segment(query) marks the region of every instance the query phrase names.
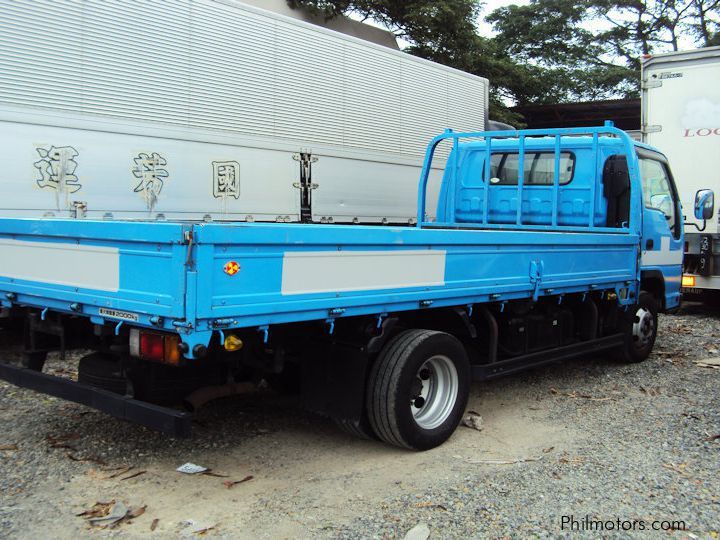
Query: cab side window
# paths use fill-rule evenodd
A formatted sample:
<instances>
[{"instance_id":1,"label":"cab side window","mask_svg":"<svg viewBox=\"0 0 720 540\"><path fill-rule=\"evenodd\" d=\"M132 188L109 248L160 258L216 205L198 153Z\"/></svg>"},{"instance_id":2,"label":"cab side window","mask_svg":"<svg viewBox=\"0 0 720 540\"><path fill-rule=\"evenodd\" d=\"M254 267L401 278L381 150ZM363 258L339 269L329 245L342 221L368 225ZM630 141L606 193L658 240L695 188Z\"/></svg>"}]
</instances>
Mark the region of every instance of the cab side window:
<instances>
[{"instance_id":1,"label":"cab side window","mask_svg":"<svg viewBox=\"0 0 720 540\"><path fill-rule=\"evenodd\" d=\"M657 160L640 156L639 160L643 191L643 200L646 207L661 211L665 216L669 227L675 237L678 230L678 220L677 211L668 171L665 165L661 162Z\"/></svg>"},{"instance_id":2,"label":"cab side window","mask_svg":"<svg viewBox=\"0 0 720 540\"><path fill-rule=\"evenodd\" d=\"M554 182L555 157L553 152L530 152L525 153L523 181L524 185L535 185L552 186ZM491 157L491 176L490 183L494 185L517 185L519 165L519 153L493 153ZM575 167L575 155L569 152L561 152L560 158L559 185L565 185L571 182Z\"/></svg>"}]
</instances>

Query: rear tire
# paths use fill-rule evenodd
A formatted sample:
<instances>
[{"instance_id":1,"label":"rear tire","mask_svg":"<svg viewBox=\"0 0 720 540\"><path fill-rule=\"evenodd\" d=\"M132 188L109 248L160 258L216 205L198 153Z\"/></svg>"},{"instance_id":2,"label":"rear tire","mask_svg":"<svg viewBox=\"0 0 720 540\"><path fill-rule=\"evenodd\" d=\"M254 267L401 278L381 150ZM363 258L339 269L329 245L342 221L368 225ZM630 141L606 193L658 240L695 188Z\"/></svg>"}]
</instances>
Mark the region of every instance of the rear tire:
<instances>
[{"instance_id":1,"label":"rear tire","mask_svg":"<svg viewBox=\"0 0 720 540\"><path fill-rule=\"evenodd\" d=\"M454 337L446 333L427 330L407 330L394 337L386 344L372 368L368 379L367 406L371 426L380 439L390 444L411 449L426 450L440 445L450 437L460 422L468 400L471 375L470 365L463 345Z\"/></svg>"},{"instance_id":2,"label":"rear tire","mask_svg":"<svg viewBox=\"0 0 720 540\"><path fill-rule=\"evenodd\" d=\"M627 363L638 363L647 359L653 348L657 336L658 324L658 306L656 300L650 293L643 291L639 295L638 303L629 308L624 323L626 335L626 341L621 351L621 360Z\"/></svg>"},{"instance_id":3,"label":"rear tire","mask_svg":"<svg viewBox=\"0 0 720 540\"><path fill-rule=\"evenodd\" d=\"M206 386L220 386L228 382L227 368L224 364L207 362L202 364L182 366L178 367L149 362L144 362L133 367L129 372L129 377L132 382L135 398L144 401L157 404L170 405L179 403L194 391Z\"/></svg>"},{"instance_id":4,"label":"rear tire","mask_svg":"<svg viewBox=\"0 0 720 540\"><path fill-rule=\"evenodd\" d=\"M97 352L86 355L81 358L78 365L78 382L119 394L123 395L126 394L127 386L126 378L122 371L121 361L115 357Z\"/></svg>"}]
</instances>

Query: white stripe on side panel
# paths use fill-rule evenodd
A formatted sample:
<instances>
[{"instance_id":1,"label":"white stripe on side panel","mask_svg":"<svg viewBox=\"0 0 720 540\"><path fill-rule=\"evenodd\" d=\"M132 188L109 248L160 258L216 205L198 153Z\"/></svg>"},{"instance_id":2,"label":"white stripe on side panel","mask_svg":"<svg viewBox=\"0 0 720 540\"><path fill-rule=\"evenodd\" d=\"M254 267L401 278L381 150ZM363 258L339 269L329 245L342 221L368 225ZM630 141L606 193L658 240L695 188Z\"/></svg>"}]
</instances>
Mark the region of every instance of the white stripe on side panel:
<instances>
[{"instance_id":1,"label":"white stripe on side panel","mask_svg":"<svg viewBox=\"0 0 720 540\"><path fill-rule=\"evenodd\" d=\"M661 245L659 250L643 251L641 258L641 266L653 266L674 265L678 265L682 264L683 254L682 246L675 250L671 250L671 244L670 237L664 235L661 239Z\"/></svg>"},{"instance_id":2,"label":"white stripe on side panel","mask_svg":"<svg viewBox=\"0 0 720 540\"><path fill-rule=\"evenodd\" d=\"M82 245L65 243L31 242L6 239L0 239L0 277L77 287L88 289L117 292L119 288L119 250L115 248Z\"/></svg>"},{"instance_id":3,"label":"white stripe on side panel","mask_svg":"<svg viewBox=\"0 0 720 540\"><path fill-rule=\"evenodd\" d=\"M327 292L359 291L445 285L445 251L431 250L403 250L401 251L330 251L308 252L286 252L283 259L282 282L282 295L288 295Z\"/></svg>"}]
</instances>

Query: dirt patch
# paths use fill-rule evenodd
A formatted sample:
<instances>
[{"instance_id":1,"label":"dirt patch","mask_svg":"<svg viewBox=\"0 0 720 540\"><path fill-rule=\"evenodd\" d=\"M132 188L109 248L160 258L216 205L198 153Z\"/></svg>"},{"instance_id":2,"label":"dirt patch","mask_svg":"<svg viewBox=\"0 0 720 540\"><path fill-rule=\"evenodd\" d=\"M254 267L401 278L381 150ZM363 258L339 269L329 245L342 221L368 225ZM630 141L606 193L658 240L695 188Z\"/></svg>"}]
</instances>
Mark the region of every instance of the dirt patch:
<instances>
[{"instance_id":1,"label":"dirt patch","mask_svg":"<svg viewBox=\"0 0 720 540\"><path fill-rule=\"evenodd\" d=\"M401 536L418 522L427 523L435 537L518 534L559 534L561 512L644 517L676 517L687 520L694 532L708 535L720 514L718 441L711 438L720 431L718 394L719 370L698 368L692 360L707 357L720 333L720 321L703 310L663 318L656 354L644 364L625 366L603 358L577 360L474 386L468 408L482 415L481 430L461 426L445 446L418 454L339 433L331 422L303 412L296 401L269 393L216 401L199 415L193 440L179 441L75 405L0 383L0 443L9 449L0 451L0 531L6 536L74 538L88 533L88 523L76 515L99 502L114 500L131 507L148 506L142 515L97 533L133 537L149 534L166 537L207 535L232 538L361 537ZM174 470L187 461L202 465L216 475L185 475ZM55 358L49 369L68 369Z\"/></svg>"}]
</instances>

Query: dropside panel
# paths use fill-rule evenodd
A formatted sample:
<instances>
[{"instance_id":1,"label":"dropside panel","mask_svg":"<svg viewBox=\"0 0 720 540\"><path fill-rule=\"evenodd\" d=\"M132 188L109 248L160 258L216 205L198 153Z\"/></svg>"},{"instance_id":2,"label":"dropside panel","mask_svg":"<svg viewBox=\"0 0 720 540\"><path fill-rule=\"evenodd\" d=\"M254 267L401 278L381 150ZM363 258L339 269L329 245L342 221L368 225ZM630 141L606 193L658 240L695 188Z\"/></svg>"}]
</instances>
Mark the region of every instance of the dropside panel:
<instances>
[{"instance_id":1,"label":"dropside panel","mask_svg":"<svg viewBox=\"0 0 720 540\"><path fill-rule=\"evenodd\" d=\"M183 225L177 224L15 219L0 219L0 297L5 305L12 303L81 314L92 317L96 322L110 321L149 324L149 317L185 318L185 267L187 247L183 242Z\"/></svg>"},{"instance_id":2,"label":"dropside panel","mask_svg":"<svg viewBox=\"0 0 720 540\"><path fill-rule=\"evenodd\" d=\"M250 326L333 317L466 304L596 289L628 288L635 292L638 236L627 234L519 232L347 226L260 224L232 225L208 224L196 226L198 286L198 330L216 327ZM234 273L224 271L228 262L236 262L240 269Z\"/></svg>"}]
</instances>

